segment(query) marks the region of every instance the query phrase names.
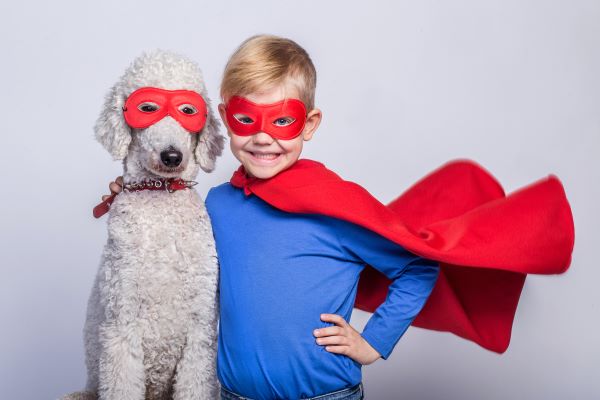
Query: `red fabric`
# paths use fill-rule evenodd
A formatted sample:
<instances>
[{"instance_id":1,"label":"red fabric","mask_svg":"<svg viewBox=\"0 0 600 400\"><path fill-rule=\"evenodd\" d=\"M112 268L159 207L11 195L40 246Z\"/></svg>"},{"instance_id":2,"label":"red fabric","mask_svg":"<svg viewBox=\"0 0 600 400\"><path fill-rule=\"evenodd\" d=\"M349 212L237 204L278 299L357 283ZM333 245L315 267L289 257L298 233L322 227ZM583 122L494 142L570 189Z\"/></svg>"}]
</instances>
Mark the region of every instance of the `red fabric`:
<instances>
[{"instance_id":1,"label":"red fabric","mask_svg":"<svg viewBox=\"0 0 600 400\"><path fill-rule=\"evenodd\" d=\"M244 136L248 136L253 135L259 132L264 132L278 139L288 140L297 137L303 130L307 117L305 105L301 100L295 99L286 99L270 104L257 104L245 98L237 96L233 96L228 102L226 106L226 118L230 130L237 135ZM286 119L291 118L292 122L287 125L281 125L274 123L280 119ZM253 122L241 122L234 115L239 114L249 118Z\"/></svg>"},{"instance_id":2,"label":"red fabric","mask_svg":"<svg viewBox=\"0 0 600 400\"><path fill-rule=\"evenodd\" d=\"M205 101L199 93L187 90L168 90L151 87L143 87L130 94L126 101L123 111L124 117L128 125L133 128L143 129L148 127L161 120L168 115L178 121L182 127L192 133L199 133L203 128L205 124L207 116L207 109ZM147 111L143 110L144 105L151 106L151 110Z\"/></svg>"},{"instance_id":3,"label":"red fabric","mask_svg":"<svg viewBox=\"0 0 600 400\"><path fill-rule=\"evenodd\" d=\"M248 178L242 166L232 177L231 184L245 189L246 194L253 193L276 208L289 212L327 215L361 225L399 244L411 252L440 262L441 272L435 287L425 306L414 322L414 326L441 331L448 331L478 344L487 349L501 353L507 349L514 317L526 274L555 274L564 272L570 263L574 240L574 229L571 211L560 181L555 176L550 176L506 196L500 184L485 170L471 161L456 161L448 163L424 178L386 207L357 184L343 180L319 162L299 159L292 167L267 180ZM390 281L373 268L369 267L362 272L355 307L372 312L384 301Z\"/></svg>"}]
</instances>

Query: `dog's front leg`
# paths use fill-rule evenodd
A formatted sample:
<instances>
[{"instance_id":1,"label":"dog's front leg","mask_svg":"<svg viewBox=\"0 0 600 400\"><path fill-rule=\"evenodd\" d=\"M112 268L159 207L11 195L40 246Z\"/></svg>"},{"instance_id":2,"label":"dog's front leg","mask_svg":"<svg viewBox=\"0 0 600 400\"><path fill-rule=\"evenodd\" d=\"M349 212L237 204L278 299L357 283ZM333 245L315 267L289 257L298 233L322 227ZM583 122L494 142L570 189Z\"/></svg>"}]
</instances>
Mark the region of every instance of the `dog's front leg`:
<instances>
[{"instance_id":1,"label":"dog's front leg","mask_svg":"<svg viewBox=\"0 0 600 400\"><path fill-rule=\"evenodd\" d=\"M99 400L143 400L145 396L145 373L143 361L143 352L139 325L133 321L125 324L120 324L116 322L107 322L100 326L100 333L101 353L99 363Z\"/></svg>"},{"instance_id":2,"label":"dog's front leg","mask_svg":"<svg viewBox=\"0 0 600 400\"><path fill-rule=\"evenodd\" d=\"M207 321L203 324L196 323L194 327L189 331L186 345L184 348L182 357L178 364L173 400L178 400L217 399L219 395L219 384L216 375L216 352L217 348L216 337L216 316L214 321Z\"/></svg>"}]
</instances>

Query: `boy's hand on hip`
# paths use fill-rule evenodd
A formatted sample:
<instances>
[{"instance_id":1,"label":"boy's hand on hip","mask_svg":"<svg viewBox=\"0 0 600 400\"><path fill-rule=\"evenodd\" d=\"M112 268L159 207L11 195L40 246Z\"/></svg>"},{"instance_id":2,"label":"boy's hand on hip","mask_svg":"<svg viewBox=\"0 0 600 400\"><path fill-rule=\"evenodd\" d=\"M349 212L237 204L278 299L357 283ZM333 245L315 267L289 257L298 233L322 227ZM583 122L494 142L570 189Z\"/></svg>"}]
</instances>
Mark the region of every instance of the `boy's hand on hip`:
<instances>
[{"instance_id":1,"label":"boy's hand on hip","mask_svg":"<svg viewBox=\"0 0 600 400\"><path fill-rule=\"evenodd\" d=\"M328 352L346 355L357 362L363 365L371 364L381 357L381 356L358 332L339 315L333 314L321 314L321 320L325 322L335 323L335 326L320 328L313 331L317 344L326 346L325 348Z\"/></svg>"},{"instance_id":2,"label":"boy's hand on hip","mask_svg":"<svg viewBox=\"0 0 600 400\"><path fill-rule=\"evenodd\" d=\"M115 179L115 181L110 183L109 186L109 190L111 191L111 195L106 195L102 196L102 201L106 200L109 197L114 194L118 194L122 191L123 183L123 178L124 177L120 176Z\"/></svg>"}]
</instances>

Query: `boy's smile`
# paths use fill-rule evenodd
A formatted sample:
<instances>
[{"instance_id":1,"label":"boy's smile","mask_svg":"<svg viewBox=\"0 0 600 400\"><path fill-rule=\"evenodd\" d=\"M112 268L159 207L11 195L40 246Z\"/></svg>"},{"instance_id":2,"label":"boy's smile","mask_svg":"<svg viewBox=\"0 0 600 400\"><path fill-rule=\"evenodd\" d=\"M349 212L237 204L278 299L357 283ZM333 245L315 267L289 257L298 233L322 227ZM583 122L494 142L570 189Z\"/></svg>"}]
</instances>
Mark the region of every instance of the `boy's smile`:
<instances>
[{"instance_id":1,"label":"boy's smile","mask_svg":"<svg viewBox=\"0 0 600 400\"><path fill-rule=\"evenodd\" d=\"M303 142L311 139L321 120L321 112L317 108L308 112L305 125L302 131L297 137L288 140L278 139L264 132L259 132L249 136L236 135L230 128L227 122L225 104L219 104L219 111L228 131L232 153L242 164L249 175L257 178L266 179L270 178L294 164L300 156L303 146ZM271 104L286 99L296 99L300 97L297 88L290 84L280 84L272 87L264 91L254 92L244 96L245 99L258 104ZM276 122L282 126L290 122L285 118L279 118ZM235 114L235 118L242 122L248 116Z\"/></svg>"}]
</instances>

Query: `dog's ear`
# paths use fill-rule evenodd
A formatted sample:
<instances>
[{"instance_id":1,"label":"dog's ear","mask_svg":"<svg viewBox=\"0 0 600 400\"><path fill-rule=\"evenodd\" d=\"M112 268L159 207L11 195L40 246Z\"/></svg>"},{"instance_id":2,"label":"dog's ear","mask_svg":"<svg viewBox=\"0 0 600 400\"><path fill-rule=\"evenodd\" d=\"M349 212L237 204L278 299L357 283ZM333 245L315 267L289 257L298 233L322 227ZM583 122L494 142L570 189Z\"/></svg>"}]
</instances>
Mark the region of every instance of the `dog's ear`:
<instances>
[{"instance_id":1,"label":"dog's ear","mask_svg":"<svg viewBox=\"0 0 600 400\"><path fill-rule=\"evenodd\" d=\"M96 139L106 148L115 160L121 160L125 158L128 152L128 148L131 141L131 129L126 123L123 114L123 107L126 100L122 93L121 84L116 84L106 96L103 109L94 127Z\"/></svg>"},{"instance_id":2,"label":"dog's ear","mask_svg":"<svg viewBox=\"0 0 600 400\"><path fill-rule=\"evenodd\" d=\"M206 100L208 114L206 124L202 131L200 133L194 154L195 154L196 161L205 172L211 172L215 167L216 158L222 154L225 138L220 132L220 122L215 116L210 105L210 101Z\"/></svg>"}]
</instances>

